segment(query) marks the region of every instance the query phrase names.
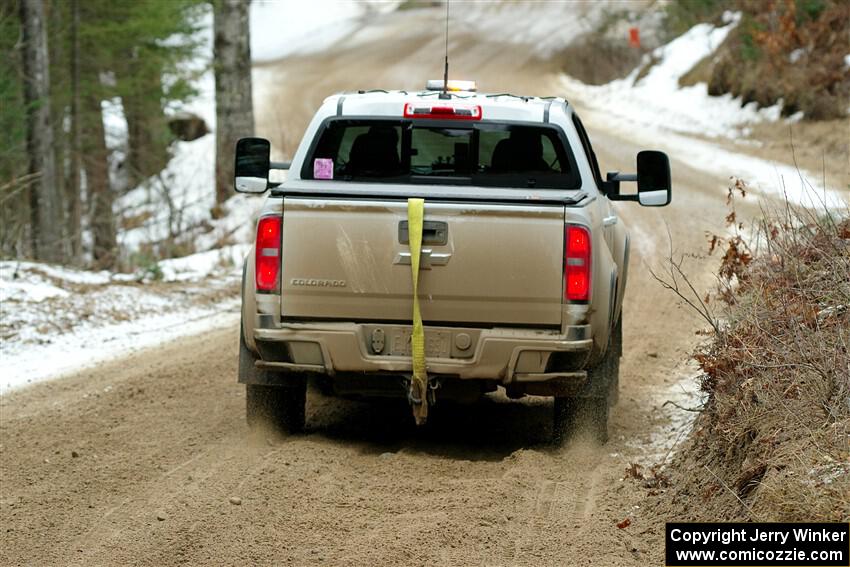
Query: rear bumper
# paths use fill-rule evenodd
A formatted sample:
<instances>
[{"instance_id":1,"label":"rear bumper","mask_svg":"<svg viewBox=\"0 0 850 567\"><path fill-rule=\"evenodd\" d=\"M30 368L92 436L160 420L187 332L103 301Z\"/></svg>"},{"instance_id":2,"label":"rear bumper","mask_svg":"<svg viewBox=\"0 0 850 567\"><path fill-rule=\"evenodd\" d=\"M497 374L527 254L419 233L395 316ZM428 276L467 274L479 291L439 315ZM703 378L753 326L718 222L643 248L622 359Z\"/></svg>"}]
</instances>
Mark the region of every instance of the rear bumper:
<instances>
[{"instance_id":1,"label":"rear bumper","mask_svg":"<svg viewBox=\"0 0 850 567\"><path fill-rule=\"evenodd\" d=\"M574 353L575 367L582 368L592 348L590 325L568 326L566 332L507 328L486 329L453 327L425 327L426 341L431 351L426 356L427 371L431 374L467 379L494 380L504 385L556 380L564 376L551 370L549 360L553 352ZM403 345L410 332L411 325L344 323L294 323L273 325L259 316L253 336L260 356L257 365L262 368L326 374L371 373L404 375L412 372L411 358Z\"/></svg>"}]
</instances>

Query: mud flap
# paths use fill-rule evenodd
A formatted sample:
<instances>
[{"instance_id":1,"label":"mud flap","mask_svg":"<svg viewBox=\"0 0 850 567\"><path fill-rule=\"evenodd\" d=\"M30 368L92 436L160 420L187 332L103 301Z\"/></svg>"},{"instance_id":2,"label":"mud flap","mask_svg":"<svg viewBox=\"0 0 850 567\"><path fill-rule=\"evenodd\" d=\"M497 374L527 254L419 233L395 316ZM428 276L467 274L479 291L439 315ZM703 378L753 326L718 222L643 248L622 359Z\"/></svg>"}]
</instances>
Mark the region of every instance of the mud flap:
<instances>
[{"instance_id":1,"label":"mud flap","mask_svg":"<svg viewBox=\"0 0 850 567\"><path fill-rule=\"evenodd\" d=\"M421 316L418 293L418 282L424 213L424 200L411 198L408 202L408 219L409 243L411 258L411 269L413 293L413 328L411 336L412 373L409 386L408 397L412 407L413 415L417 425L422 425L427 421L429 401L429 382L426 369L424 330Z\"/></svg>"}]
</instances>

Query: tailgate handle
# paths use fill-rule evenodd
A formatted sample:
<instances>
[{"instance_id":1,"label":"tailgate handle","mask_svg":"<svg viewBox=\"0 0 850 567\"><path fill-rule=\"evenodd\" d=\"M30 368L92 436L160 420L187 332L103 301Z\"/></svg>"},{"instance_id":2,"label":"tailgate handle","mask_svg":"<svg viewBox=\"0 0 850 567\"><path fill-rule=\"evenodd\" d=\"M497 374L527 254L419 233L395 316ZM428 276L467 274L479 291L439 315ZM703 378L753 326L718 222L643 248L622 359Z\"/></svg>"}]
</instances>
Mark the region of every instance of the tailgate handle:
<instances>
[{"instance_id":1,"label":"tailgate handle","mask_svg":"<svg viewBox=\"0 0 850 567\"><path fill-rule=\"evenodd\" d=\"M422 241L422 245L446 245L448 241L448 226L446 222L440 221L426 221L423 222ZM399 221L398 230L398 239L400 244L409 244L409 235L408 220Z\"/></svg>"}]
</instances>

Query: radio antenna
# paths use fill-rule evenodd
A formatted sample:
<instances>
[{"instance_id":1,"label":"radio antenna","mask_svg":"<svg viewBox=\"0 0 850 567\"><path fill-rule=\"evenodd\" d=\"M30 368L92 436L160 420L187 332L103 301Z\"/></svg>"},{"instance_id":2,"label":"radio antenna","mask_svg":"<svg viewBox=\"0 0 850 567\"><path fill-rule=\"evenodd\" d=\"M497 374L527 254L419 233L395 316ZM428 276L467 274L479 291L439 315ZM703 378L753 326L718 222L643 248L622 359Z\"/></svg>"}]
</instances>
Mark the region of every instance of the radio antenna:
<instances>
[{"instance_id":1,"label":"radio antenna","mask_svg":"<svg viewBox=\"0 0 850 567\"><path fill-rule=\"evenodd\" d=\"M449 25L449 12L450 0L446 0L446 9L445 32L445 52L444 75L444 80L443 91L438 98L443 99L449 99L451 98L448 92L448 70L449 66L448 59L448 47Z\"/></svg>"}]
</instances>

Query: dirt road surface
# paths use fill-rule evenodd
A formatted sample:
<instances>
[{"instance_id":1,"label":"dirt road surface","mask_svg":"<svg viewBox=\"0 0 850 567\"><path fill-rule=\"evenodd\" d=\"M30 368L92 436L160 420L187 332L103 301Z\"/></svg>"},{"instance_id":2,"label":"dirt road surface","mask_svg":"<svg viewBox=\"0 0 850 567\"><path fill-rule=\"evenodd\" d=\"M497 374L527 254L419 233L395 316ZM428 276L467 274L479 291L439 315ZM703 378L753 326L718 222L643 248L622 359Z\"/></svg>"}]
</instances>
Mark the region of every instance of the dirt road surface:
<instances>
[{"instance_id":1,"label":"dirt road surface","mask_svg":"<svg viewBox=\"0 0 850 567\"><path fill-rule=\"evenodd\" d=\"M497 397L471 407L443 407L429 428L416 431L404 403L377 405L308 396L308 432L284 439L249 433L244 421L244 388L236 383L237 326L186 339L56 381L9 394L0 401L0 565L106 564L486 565L661 565L661 526L641 521L642 489L622 478L627 463L662 459L682 413L662 403L676 394L678 383L696 372L687 362L701 323L654 280L646 267L661 265L669 247L667 227L678 252L703 253L706 231L723 231L725 175L707 176L688 167L686 155L673 155L674 205L665 209L647 209L626 203L620 209L634 236L630 278L624 315L625 339L620 402L612 412L610 443L600 448L579 436L557 451L546 445L552 407L547 401L512 403ZM379 87L416 88L441 72L440 42L415 23L389 18L388 28L354 49L292 58L261 67L257 128L290 152L322 97L337 90ZM482 90L550 94L557 88L553 66L513 46L460 34L453 40L453 76L476 78ZM588 124L604 169L632 171L637 146L606 133L605 124ZM696 257L684 264L699 289L708 288L717 259ZM628 517L632 525L621 530L616 524Z\"/></svg>"}]
</instances>

